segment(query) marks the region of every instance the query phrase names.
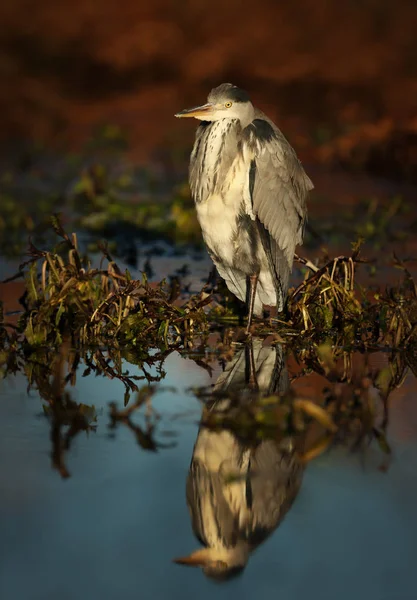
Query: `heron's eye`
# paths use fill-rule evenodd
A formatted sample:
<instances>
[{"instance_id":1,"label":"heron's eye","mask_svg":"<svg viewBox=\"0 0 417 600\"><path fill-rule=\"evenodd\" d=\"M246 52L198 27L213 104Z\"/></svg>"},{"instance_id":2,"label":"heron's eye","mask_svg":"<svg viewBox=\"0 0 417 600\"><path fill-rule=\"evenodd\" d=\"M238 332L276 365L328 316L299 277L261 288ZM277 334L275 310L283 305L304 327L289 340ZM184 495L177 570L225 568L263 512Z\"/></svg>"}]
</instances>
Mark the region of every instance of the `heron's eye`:
<instances>
[{"instance_id":1,"label":"heron's eye","mask_svg":"<svg viewBox=\"0 0 417 600\"><path fill-rule=\"evenodd\" d=\"M232 106L232 102L230 101L229 101L224 104L225 108L230 108Z\"/></svg>"}]
</instances>

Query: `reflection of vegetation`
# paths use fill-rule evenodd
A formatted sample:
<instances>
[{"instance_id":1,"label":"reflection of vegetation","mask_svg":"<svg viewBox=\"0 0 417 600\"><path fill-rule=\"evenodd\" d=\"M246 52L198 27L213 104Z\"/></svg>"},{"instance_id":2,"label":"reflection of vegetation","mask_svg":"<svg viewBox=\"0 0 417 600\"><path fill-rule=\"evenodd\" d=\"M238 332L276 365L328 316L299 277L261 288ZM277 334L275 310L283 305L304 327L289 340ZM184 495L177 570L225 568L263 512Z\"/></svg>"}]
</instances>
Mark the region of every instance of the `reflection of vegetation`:
<instances>
[{"instance_id":1,"label":"reflection of vegetation","mask_svg":"<svg viewBox=\"0 0 417 600\"><path fill-rule=\"evenodd\" d=\"M155 382L164 377L163 363L166 356L171 351L150 353L148 350L135 356L130 352L122 355L121 351L113 348L107 350L97 349L77 351L71 348L70 337L65 337L57 349L44 347L32 348L25 347L7 352L4 347L0 354L0 376L4 377L20 370L25 373L30 387L36 389L44 402L43 413L50 423L51 451L52 466L65 478L70 476L66 460L66 456L71 447L73 440L82 432L95 432L97 425L97 418L95 406L76 402L72 399L69 386L76 386L77 375L82 369L82 378L91 375L100 376L121 381L125 385L124 405L129 403L131 392L137 391L137 399L124 411L118 411L115 404L111 404L111 429L115 429L118 423L126 424L133 432L140 446L145 449L168 448L172 445L164 445L154 441L155 423L150 420L152 410L147 416L146 431L131 422L130 414L147 402L150 392L148 387L138 388L139 381ZM125 365L130 360L142 368L143 375L130 375ZM146 369L152 366L156 367L156 375L151 375ZM14 343L17 338L9 338L9 342Z\"/></svg>"},{"instance_id":2,"label":"reflection of vegetation","mask_svg":"<svg viewBox=\"0 0 417 600\"><path fill-rule=\"evenodd\" d=\"M110 403L110 430L115 430L119 424L125 424L133 434L139 446L145 450L155 452L159 449L165 449L174 447L176 443L164 444L157 442L154 438L155 423L159 417L152 408L151 399L156 390L155 387L143 387L137 392L135 400L123 409L119 410L114 402ZM146 420L145 429L133 422L132 417L135 413L141 409L145 404L146 408Z\"/></svg>"},{"instance_id":3,"label":"reflection of vegetation","mask_svg":"<svg viewBox=\"0 0 417 600\"><path fill-rule=\"evenodd\" d=\"M196 392L204 406L202 425L213 430L229 429L244 439L253 439L254 443L262 439L292 438L300 453L302 462L308 462L332 446L343 444L355 450L364 450L372 440L376 441L383 452L389 455L391 451L386 438L386 429L388 422L388 398L394 389L401 385L407 372L407 365L395 352L386 367L376 369L372 367L367 355L361 355L324 345L306 352L303 358L302 369L291 377L291 387L284 394L276 393L270 394L254 389L214 391L205 388ZM313 374L325 376L320 386L316 387L316 395L299 395L297 384ZM290 354L298 361L298 356L290 350ZM225 409L225 399L229 402Z\"/></svg>"},{"instance_id":4,"label":"reflection of vegetation","mask_svg":"<svg viewBox=\"0 0 417 600\"><path fill-rule=\"evenodd\" d=\"M197 398L203 403L202 426L214 431L230 430L249 444L269 439L278 440L291 439L300 461L306 463L334 446L342 445L354 450L365 450L372 441L376 442L383 453L389 458L391 451L386 435L388 420L388 400L392 392L402 384L409 367L403 355L397 352L389 353L386 365L378 368L372 365L368 354L359 354L324 344L318 347L312 345L303 353L302 362L296 349L287 348L287 360L293 358L288 388L266 392L251 383L247 366L245 372L249 383L234 387L193 389ZM158 375L152 377L145 372L141 377L127 374L125 361L110 352L106 355L74 352L67 337L56 351L31 353L26 358L22 355L17 363L2 366L24 369L30 385L37 389L44 402L44 413L50 422L52 466L65 478L70 476L66 459L67 454L75 437L81 432L95 432L97 425L96 407L74 402L68 386L76 385L77 373L82 372L82 377L92 373L101 376L119 379L126 387L123 409L114 402L109 404L108 425L113 435L121 425L130 430L140 448L153 452L174 447L175 443L163 443L156 440L157 426L160 416L152 406L152 397L158 390L154 383L165 376L162 365L170 350L148 358L148 364L156 366ZM211 349L205 348L206 360L222 360L227 366L240 349L226 335L213 341ZM299 392L299 385L318 375L322 376L308 394ZM207 366L198 353L190 354L183 349L184 355L193 360L203 368ZM144 416L144 425L138 424L133 417L139 414ZM153 383L138 388L140 378ZM265 365L259 379L265 384ZM266 346L266 354L274 352L274 346ZM128 390L137 390L132 399Z\"/></svg>"},{"instance_id":5,"label":"reflection of vegetation","mask_svg":"<svg viewBox=\"0 0 417 600\"><path fill-rule=\"evenodd\" d=\"M95 431L96 416L94 407L83 404L78 404L72 400L70 394L65 388L66 382L64 374L64 368L68 361L69 346L67 341L61 345L59 354L54 362L51 378L46 375L44 368L37 372L42 376L38 380L38 389L43 399L47 404L43 406L45 415L51 423L52 465L65 479L70 476L65 460L65 456L70 447L73 440L81 431Z\"/></svg>"}]
</instances>

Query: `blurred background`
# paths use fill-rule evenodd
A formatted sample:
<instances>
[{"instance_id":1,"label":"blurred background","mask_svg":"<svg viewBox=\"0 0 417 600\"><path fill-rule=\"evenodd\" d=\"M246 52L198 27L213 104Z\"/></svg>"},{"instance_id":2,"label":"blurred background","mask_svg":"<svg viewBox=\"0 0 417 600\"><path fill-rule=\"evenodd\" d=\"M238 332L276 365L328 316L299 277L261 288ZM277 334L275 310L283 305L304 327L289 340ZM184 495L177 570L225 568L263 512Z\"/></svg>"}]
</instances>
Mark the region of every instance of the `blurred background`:
<instances>
[{"instance_id":1,"label":"blurred background","mask_svg":"<svg viewBox=\"0 0 417 600\"><path fill-rule=\"evenodd\" d=\"M228 80L248 90L254 102L277 121L304 160L333 164L351 165L395 178L414 179L417 160L417 37L417 5L414 0L389 1L385 0L300 0L296 2L281 0L181 0L101 0L16 0L0 4L0 65L1 88L0 107L0 141L6 150L11 140L78 147L98 124L111 123L128 131L129 147L138 160L150 160L156 151L189 146L194 130L173 119L174 113L185 106L203 101L211 87Z\"/></svg>"}]
</instances>

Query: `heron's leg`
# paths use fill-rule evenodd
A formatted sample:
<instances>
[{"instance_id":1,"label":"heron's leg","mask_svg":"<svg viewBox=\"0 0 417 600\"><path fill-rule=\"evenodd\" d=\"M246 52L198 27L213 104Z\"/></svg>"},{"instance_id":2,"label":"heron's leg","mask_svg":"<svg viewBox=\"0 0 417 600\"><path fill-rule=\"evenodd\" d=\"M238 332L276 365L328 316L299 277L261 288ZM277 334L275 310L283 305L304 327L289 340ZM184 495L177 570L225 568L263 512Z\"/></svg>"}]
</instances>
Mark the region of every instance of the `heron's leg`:
<instances>
[{"instance_id":1,"label":"heron's leg","mask_svg":"<svg viewBox=\"0 0 417 600\"><path fill-rule=\"evenodd\" d=\"M258 384L256 374L255 362L254 357L252 341L245 347L246 361L246 380L250 389L253 390L258 390Z\"/></svg>"},{"instance_id":2,"label":"heron's leg","mask_svg":"<svg viewBox=\"0 0 417 600\"><path fill-rule=\"evenodd\" d=\"M249 292L248 305L249 303L248 321L246 331L247 335L250 333L250 329L252 322L253 313L255 300L257 284L258 280L258 273L249 277Z\"/></svg>"}]
</instances>

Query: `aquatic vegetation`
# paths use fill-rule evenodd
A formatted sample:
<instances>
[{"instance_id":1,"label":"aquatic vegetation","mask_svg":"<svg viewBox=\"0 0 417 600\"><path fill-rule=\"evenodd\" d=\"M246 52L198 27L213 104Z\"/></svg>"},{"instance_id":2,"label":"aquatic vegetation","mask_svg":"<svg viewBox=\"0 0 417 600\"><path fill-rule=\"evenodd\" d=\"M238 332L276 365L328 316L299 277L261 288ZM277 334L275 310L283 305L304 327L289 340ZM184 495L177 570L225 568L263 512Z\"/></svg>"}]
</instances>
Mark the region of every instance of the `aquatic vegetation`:
<instances>
[{"instance_id":1,"label":"aquatic vegetation","mask_svg":"<svg viewBox=\"0 0 417 600\"><path fill-rule=\"evenodd\" d=\"M76 235L68 236L58 218L53 217L53 228L62 241L53 251L40 250L31 244L29 250L30 258L22 264L19 272L13 279L24 276L26 292L23 299L24 309L17 327L8 326L4 319L0 327L3 348L23 347L32 351L42 348L57 348L67 338L74 349L106 348L135 354L157 348L161 351L174 348L188 348L195 339L207 334L210 322L212 328L238 320L234 305L226 298L226 305L217 294L209 295L204 287L197 295L180 302L181 284L177 276L169 285L164 282L150 284L143 273L141 280L133 280L128 270L121 272L105 244L101 244L102 262L108 262L106 267L94 268L79 252ZM361 287L355 280L357 267L368 261L361 258L359 243L354 245L351 256L342 256L325 260L323 265L316 266L306 259L296 257L297 261L306 267L305 279L289 296L286 312L283 317L266 319L255 324L253 331L259 334L273 334L277 341L297 350L303 359L315 353L318 346L329 343L336 352L357 350L366 351L386 348L404 353L410 365L414 365L417 328L417 295L415 283L405 264L396 258L395 266L404 272L403 282L399 286L377 291Z\"/></svg>"},{"instance_id":2,"label":"aquatic vegetation","mask_svg":"<svg viewBox=\"0 0 417 600\"><path fill-rule=\"evenodd\" d=\"M199 310L206 302L204 297L194 298L181 307L170 302L170 289L162 283L152 287L144 274L141 281L133 280L128 270L121 272L103 244L102 248L103 259L107 261L107 268L93 269L87 260L81 257L77 247L77 239L74 234L71 239L63 229L58 219L53 218L55 232L62 238L67 255L64 259L58 250L50 252L38 250L31 244L30 251L31 258L23 264L20 274L25 276L26 285L25 312L19 322L19 330L23 332L26 343L33 347L59 345L66 333L75 347L82 345L119 344L134 346L141 344L145 338L148 346L151 339L155 345L175 343L175 336L193 335L196 330L200 332L205 323L204 312Z\"/></svg>"},{"instance_id":3,"label":"aquatic vegetation","mask_svg":"<svg viewBox=\"0 0 417 600\"><path fill-rule=\"evenodd\" d=\"M172 446L154 441L155 422L151 399L156 384L164 378L164 360L174 349L211 372L210 360L223 360L227 366L243 348L250 348L251 344L240 344L242 331L233 303L223 303L216 290L209 294L206 286L195 296L183 297L180 276L171 283L150 284L143 273L141 280L133 280L128 270L121 272L105 244L101 244L102 264L95 269L80 252L76 234L68 235L58 218L53 217L53 229L61 242L51 250L41 250L30 243L28 259L13 278L24 277L26 291L22 299L23 309L17 324L11 324L0 309L0 376L4 377L20 371L25 373L29 386L34 387L45 402L44 415L51 423L52 463L64 478L69 475L64 457L78 433L94 431L96 418L94 407L73 401L67 386L75 386L77 373L97 375L119 380L125 386L124 409L111 404L109 414L110 430L115 433L120 425L128 427L141 447L151 451ZM356 243L350 256L326 257L317 266L301 256L295 258L305 269L305 278L290 294L284 318L271 317L255 322L252 335L258 339L267 339L270 346L298 366L290 372L291 387L258 392L249 379L242 389L194 390L197 396L209 410L203 410L202 425L212 428L231 428L254 440L270 436L291 436L299 442L300 459L307 462L328 448L340 444L363 449L374 439L385 454L391 452L385 435L388 418L388 396L402 383L408 371L417 372L417 288L406 264L396 258L394 266L404 274L400 285L380 290L363 288L356 280L357 270L366 260L361 257L361 244ZM323 376L328 383L311 397L297 391L297 381L312 374ZM372 353L382 351L387 355L387 365L375 370L367 359ZM145 406L149 412L145 427L137 425L132 417ZM133 376L128 370L128 363L139 366L143 374ZM360 369L355 362L357 356L362 356ZM220 401L228 400L227 411Z\"/></svg>"},{"instance_id":4,"label":"aquatic vegetation","mask_svg":"<svg viewBox=\"0 0 417 600\"><path fill-rule=\"evenodd\" d=\"M280 321L280 335L292 335L296 332L302 333L302 338L297 341L320 343L329 339L336 348L365 350L370 351L384 348L404 352L411 352L416 340L417 295L414 281L405 264L397 258L393 266L403 271L403 279L398 286L371 289L356 283L355 278L356 269L363 261L359 255L359 246L356 246L350 257L336 257L318 268L313 265L313 273L306 275L305 281L298 286L289 297L288 312L289 319L285 322ZM288 329L294 327L295 332Z\"/></svg>"},{"instance_id":5,"label":"aquatic vegetation","mask_svg":"<svg viewBox=\"0 0 417 600\"><path fill-rule=\"evenodd\" d=\"M102 262L107 262L107 268L92 268L87 257L81 257L75 233L70 237L64 230L58 217L52 219L54 232L61 238L61 243L52 251L39 250L31 243L29 249L30 258L22 264L18 274L13 279L24 276L26 291L24 301L25 310L19 322L19 330L24 336L26 344L35 347L61 344L65 333L69 334L74 346L96 344L135 346L141 342L159 339L167 346L181 341L181 336L201 335L207 328L207 317L215 323L239 319L234 306L227 297L223 307L220 298L216 296L217 302L211 303L212 299L204 287L200 294L181 305L176 300L181 292L180 275L172 279L171 287L164 282L150 285L144 273L140 281L133 280L128 270L122 273L110 254L106 244L101 243ZM297 256L296 261L305 267L305 279L290 294L283 318L272 318L257 323L255 331L278 334L285 343L308 345L330 339L336 347L370 349L383 346L404 351L413 347L417 331L417 296L416 285L405 263L396 258L393 266L402 271L404 276L400 285L381 290L365 288L356 282L356 269L369 261L361 257L361 242L354 244L351 256L327 257L317 266L305 259ZM208 313L204 307L212 303Z\"/></svg>"}]
</instances>

